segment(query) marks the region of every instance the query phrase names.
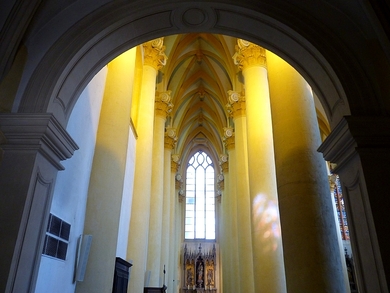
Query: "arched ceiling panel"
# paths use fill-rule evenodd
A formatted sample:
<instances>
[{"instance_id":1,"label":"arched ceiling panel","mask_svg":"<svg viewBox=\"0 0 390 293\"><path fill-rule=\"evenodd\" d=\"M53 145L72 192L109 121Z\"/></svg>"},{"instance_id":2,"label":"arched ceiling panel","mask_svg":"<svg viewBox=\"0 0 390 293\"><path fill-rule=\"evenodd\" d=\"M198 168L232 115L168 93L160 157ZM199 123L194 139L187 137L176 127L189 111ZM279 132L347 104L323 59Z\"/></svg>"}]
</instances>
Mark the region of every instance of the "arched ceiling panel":
<instances>
[{"instance_id":1,"label":"arched ceiling panel","mask_svg":"<svg viewBox=\"0 0 390 293\"><path fill-rule=\"evenodd\" d=\"M163 77L162 83L171 93L173 107L170 124L175 127L178 136L177 151L181 153L189 145L196 148L197 143L206 139L208 143L208 147L212 147L214 152L223 152L223 144L221 135L227 123L228 117L225 106L228 100L227 91L232 89L237 71L232 59L236 38L210 34L193 33L182 35L174 35L163 38L166 49L165 53L168 58L168 62L161 70ZM198 140L199 136L202 136L202 140Z\"/></svg>"}]
</instances>

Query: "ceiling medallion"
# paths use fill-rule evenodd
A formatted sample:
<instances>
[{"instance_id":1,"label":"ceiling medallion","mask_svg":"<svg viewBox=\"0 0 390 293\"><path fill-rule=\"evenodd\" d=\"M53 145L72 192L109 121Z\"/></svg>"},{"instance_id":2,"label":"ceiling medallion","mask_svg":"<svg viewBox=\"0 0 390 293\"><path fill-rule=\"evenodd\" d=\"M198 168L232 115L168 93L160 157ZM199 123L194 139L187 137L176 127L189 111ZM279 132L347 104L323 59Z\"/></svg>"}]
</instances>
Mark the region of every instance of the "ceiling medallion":
<instances>
[{"instance_id":1,"label":"ceiling medallion","mask_svg":"<svg viewBox=\"0 0 390 293\"><path fill-rule=\"evenodd\" d=\"M210 28L214 26L216 22L216 15L215 10L211 8L204 5L200 6L196 5L188 7L179 7L173 11L173 21L175 25L181 28L192 31L192 30L197 31Z\"/></svg>"},{"instance_id":2,"label":"ceiling medallion","mask_svg":"<svg viewBox=\"0 0 390 293\"><path fill-rule=\"evenodd\" d=\"M197 8L190 8L183 13L182 19L185 24L189 26L198 26L203 24L207 19L207 13L201 9Z\"/></svg>"}]
</instances>

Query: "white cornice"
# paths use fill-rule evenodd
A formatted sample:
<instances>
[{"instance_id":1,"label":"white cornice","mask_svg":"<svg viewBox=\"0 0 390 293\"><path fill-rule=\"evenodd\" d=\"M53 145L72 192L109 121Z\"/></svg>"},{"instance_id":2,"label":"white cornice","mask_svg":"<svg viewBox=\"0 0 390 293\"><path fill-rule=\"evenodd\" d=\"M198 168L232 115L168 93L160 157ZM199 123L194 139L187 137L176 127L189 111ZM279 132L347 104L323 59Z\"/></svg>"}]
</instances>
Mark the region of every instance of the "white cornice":
<instances>
[{"instance_id":1,"label":"white cornice","mask_svg":"<svg viewBox=\"0 0 390 293\"><path fill-rule=\"evenodd\" d=\"M70 158L78 147L76 143L67 132L54 117L52 114L0 114L0 121L1 129L6 139L6 143L1 146L4 151L37 151L40 153L58 169L63 171L64 167L60 163L60 161Z\"/></svg>"}]
</instances>

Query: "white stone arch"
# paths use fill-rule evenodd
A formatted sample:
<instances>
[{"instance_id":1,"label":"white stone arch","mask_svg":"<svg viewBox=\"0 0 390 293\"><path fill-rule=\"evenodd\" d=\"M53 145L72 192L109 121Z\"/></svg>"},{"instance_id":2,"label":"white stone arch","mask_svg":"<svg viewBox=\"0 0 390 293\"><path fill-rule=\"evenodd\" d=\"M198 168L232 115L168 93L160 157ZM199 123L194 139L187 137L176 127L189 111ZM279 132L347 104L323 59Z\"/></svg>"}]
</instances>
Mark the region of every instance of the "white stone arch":
<instances>
[{"instance_id":1,"label":"white stone arch","mask_svg":"<svg viewBox=\"0 0 390 293\"><path fill-rule=\"evenodd\" d=\"M126 50L142 42L164 35L197 31L226 34L246 39L259 44L283 57L295 67L307 80L320 98L333 130L344 115L374 115L387 113L381 91L386 88L383 80L376 80L376 73L370 67L371 58L364 59L364 51L358 47L364 45L363 41L356 43L345 37L351 30L359 36L354 39L366 39L359 27L335 7L330 7L326 1L315 1L316 13L307 16L302 8L303 4L295 4L285 0L264 0L260 4L242 0L240 4L205 1L199 3L168 1L153 2L143 1L143 7L137 7L137 3L117 2L111 5L102 6L98 9L75 20L65 31L54 38L50 44L45 40L35 46L47 48L41 54L41 59L28 62L13 108L13 112L22 113L52 113L64 127L81 92L96 73L108 62ZM327 20L320 17L324 9L327 15L333 15ZM62 13L72 15L73 11L70 9ZM338 33L334 26L338 26L343 29Z\"/></svg>"},{"instance_id":2,"label":"white stone arch","mask_svg":"<svg viewBox=\"0 0 390 293\"><path fill-rule=\"evenodd\" d=\"M342 116L350 114L349 101L353 99L359 100L367 91L364 82L361 90L349 85L359 85L361 69L355 68L354 80L344 76L345 84L342 84L337 74L347 73L352 70L352 65L347 63L351 58L343 55L344 51L334 52L321 47L322 53L313 44L323 37L308 40L281 22L265 14L273 9L261 11L250 10L241 6L208 1L200 3L187 3L180 5L167 1L167 3L158 3L144 10L136 9L129 3L102 8L87 16L57 39L38 64L29 70L30 76L24 76L25 83L19 90L14 106L16 112L52 112L60 122L65 125L78 96L94 75L108 62L126 50L144 41L165 35L197 31L233 35L259 44L283 57L289 62L305 77L319 97L333 129ZM344 60L346 67L332 67L330 61L337 62L339 58ZM332 58L327 58L326 53L332 53ZM343 48L336 43L332 46ZM84 33L80 34L81 28Z\"/></svg>"}]
</instances>

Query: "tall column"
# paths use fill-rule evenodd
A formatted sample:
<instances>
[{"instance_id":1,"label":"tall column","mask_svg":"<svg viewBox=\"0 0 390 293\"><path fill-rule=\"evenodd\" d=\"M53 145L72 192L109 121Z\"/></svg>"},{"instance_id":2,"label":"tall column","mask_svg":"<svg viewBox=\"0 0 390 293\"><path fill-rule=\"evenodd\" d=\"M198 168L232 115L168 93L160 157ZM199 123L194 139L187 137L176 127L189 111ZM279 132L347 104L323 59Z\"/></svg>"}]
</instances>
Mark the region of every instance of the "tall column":
<instances>
[{"instance_id":1,"label":"tall column","mask_svg":"<svg viewBox=\"0 0 390 293\"><path fill-rule=\"evenodd\" d=\"M180 164L180 158L178 154L172 154L171 169L172 175L171 182L171 194L173 201L174 208L173 215L174 215L173 228L175 232L173 236L174 240L172 255L173 268L174 268L175 283L174 292L179 292L181 288L182 282L180 278L182 265L180 262L180 254L182 250L182 240L184 239L183 226L184 219L183 216L182 199L183 197L179 195L179 193L182 187L182 182L180 174L178 173Z\"/></svg>"},{"instance_id":2,"label":"tall column","mask_svg":"<svg viewBox=\"0 0 390 293\"><path fill-rule=\"evenodd\" d=\"M163 39L161 38L143 44L144 56L144 61L141 94L138 107L138 117L137 130L138 136L136 148L136 160L132 208L129 235L128 258L133 260L132 275L129 284L129 292L142 292L144 285L147 259L150 206L152 175L153 132L154 120L155 87L157 70L165 64L166 58L163 52L165 48L163 45Z\"/></svg>"},{"instance_id":3,"label":"tall column","mask_svg":"<svg viewBox=\"0 0 390 293\"><path fill-rule=\"evenodd\" d=\"M224 223L223 223L225 235L220 244L223 260L222 259L223 292L230 293L239 292L239 279L235 276L239 276L239 266L235 265L239 262L238 254L237 217L237 199L236 182L237 184L235 149L235 136L232 128L229 127L224 129L224 141L228 160L221 157L221 167L224 175L225 189L222 199L222 215L224 219Z\"/></svg>"},{"instance_id":4,"label":"tall column","mask_svg":"<svg viewBox=\"0 0 390 293\"><path fill-rule=\"evenodd\" d=\"M151 287L158 287L162 286L163 268L163 264L161 264L162 250L162 240L163 218L163 210L166 199L164 195L164 145L165 123L167 115L171 111L173 106L170 102L171 101L170 92L171 91L156 93L155 106L154 133L153 142L153 157L151 191L150 216L148 250L148 257L147 270L152 272L149 285Z\"/></svg>"},{"instance_id":5,"label":"tall column","mask_svg":"<svg viewBox=\"0 0 390 293\"><path fill-rule=\"evenodd\" d=\"M388 247L390 247L390 226L387 220L390 208L390 200L388 195L390 188L390 121L389 117L370 117L346 116L339 123L323 143L319 149L327 160L338 165L333 171L339 175L347 214L352 249L356 272L359 293L375 292L382 293L388 293L390 288L390 253Z\"/></svg>"},{"instance_id":6,"label":"tall column","mask_svg":"<svg viewBox=\"0 0 390 293\"><path fill-rule=\"evenodd\" d=\"M117 251L117 244L122 201L128 147L129 127L132 93L132 82L134 71L135 50L130 50L119 56L108 64L108 69L98 127L95 149L89 185L84 227L84 234L91 234L93 237L86 274L83 282L76 283L76 293L111 290L113 279L111 275L115 267L115 259Z\"/></svg>"},{"instance_id":7,"label":"tall column","mask_svg":"<svg viewBox=\"0 0 390 293\"><path fill-rule=\"evenodd\" d=\"M309 86L296 70L279 57L267 51L268 70L270 86L274 133L276 164L278 183L278 189L282 228L287 285L289 292L346 292L343 276L341 258L338 245L337 230L333 209L333 200L329 191L329 186L325 162L316 150L321 143L313 97Z\"/></svg>"},{"instance_id":8,"label":"tall column","mask_svg":"<svg viewBox=\"0 0 390 293\"><path fill-rule=\"evenodd\" d=\"M252 225L252 243L253 247L255 284L256 292L282 293L286 291L283 257L283 250L280 229L280 224L276 178L274 153L271 112L265 54L265 49L249 42L239 39L234 58L235 62L242 71L245 81L245 90L248 139L248 159Z\"/></svg>"},{"instance_id":9,"label":"tall column","mask_svg":"<svg viewBox=\"0 0 390 293\"><path fill-rule=\"evenodd\" d=\"M221 171L223 175L223 183L224 187L223 193L221 197L220 212L220 217L218 222L218 226L219 235L218 233L219 245L221 255L219 263L222 271L221 277L222 285L219 289L223 292L225 292L224 288L229 288L230 282L229 270L230 266L230 260L229 256L230 246L229 232L230 224L228 213L229 199L229 187L224 185L229 176L228 174L229 167L228 156L225 154L219 154L219 166ZM217 183L218 189L222 182L218 179Z\"/></svg>"},{"instance_id":10,"label":"tall column","mask_svg":"<svg viewBox=\"0 0 390 293\"><path fill-rule=\"evenodd\" d=\"M163 217L163 222L162 253L161 263L166 266L166 273L165 284L166 284L168 293L176 292L174 289L174 271L173 254L175 253L174 246L175 242L174 235L174 200L175 200L172 183L174 184L174 179L176 171L172 172L172 165L171 161L172 151L176 144L177 138L175 129L167 126L164 138L164 194Z\"/></svg>"},{"instance_id":11,"label":"tall column","mask_svg":"<svg viewBox=\"0 0 390 293\"><path fill-rule=\"evenodd\" d=\"M253 261L252 246L251 220L250 216L251 212L249 186L248 163L247 142L246 115L245 97L238 92L232 91L228 91L229 97L228 111L232 113L235 127L236 166L237 214L238 234L239 273L238 275L240 292L244 292L251 293L255 292L254 283Z\"/></svg>"},{"instance_id":12,"label":"tall column","mask_svg":"<svg viewBox=\"0 0 390 293\"><path fill-rule=\"evenodd\" d=\"M238 203L237 196L238 198L237 181L236 157L235 142L235 138L234 131L230 137L229 131L225 132L226 139L225 142L225 146L227 150L228 154L229 162L229 174L227 179L225 179L227 183L229 192L229 207L228 213L230 220L229 233L230 237L230 245L231 249L230 256L230 260L232 264L231 270L231 274L230 287L225 289L228 293L239 292L240 288L240 284L239 280L235 276L239 275L239 267L235 264L239 263L238 247L239 239L238 230L242 227L240 227L235 219L237 219L237 213Z\"/></svg>"},{"instance_id":13,"label":"tall column","mask_svg":"<svg viewBox=\"0 0 390 293\"><path fill-rule=\"evenodd\" d=\"M0 167L0 192L1 196L0 213L0 237L1 241L0 260L0 291L13 293L26 292L34 292L40 261L45 233L50 209L57 172L64 169L60 161L70 158L78 147L60 123L50 114L9 114L1 113L0 118L0 123L6 142L1 146L4 152Z\"/></svg>"},{"instance_id":14,"label":"tall column","mask_svg":"<svg viewBox=\"0 0 390 293\"><path fill-rule=\"evenodd\" d=\"M228 155L224 154L220 154L219 159L219 165L223 178L219 178L217 183L219 188L223 183L223 193L220 200L220 217L218 222L219 228L219 244L221 256L220 259L220 266L222 269L223 274L220 274L222 279L221 286L219 289L222 292L226 292L229 290L223 288L230 288L231 272L230 268L232 267L230 253L232 253L230 232L231 216L229 213L229 205L230 196L229 187L224 184L229 181L229 174Z\"/></svg>"}]
</instances>

